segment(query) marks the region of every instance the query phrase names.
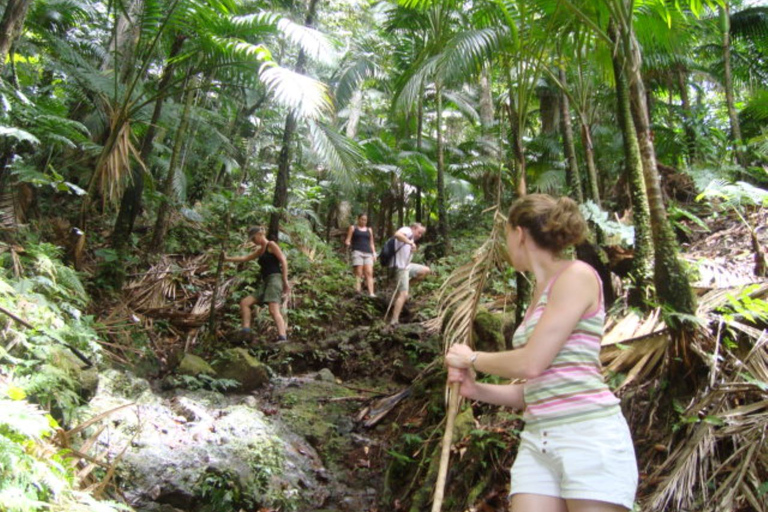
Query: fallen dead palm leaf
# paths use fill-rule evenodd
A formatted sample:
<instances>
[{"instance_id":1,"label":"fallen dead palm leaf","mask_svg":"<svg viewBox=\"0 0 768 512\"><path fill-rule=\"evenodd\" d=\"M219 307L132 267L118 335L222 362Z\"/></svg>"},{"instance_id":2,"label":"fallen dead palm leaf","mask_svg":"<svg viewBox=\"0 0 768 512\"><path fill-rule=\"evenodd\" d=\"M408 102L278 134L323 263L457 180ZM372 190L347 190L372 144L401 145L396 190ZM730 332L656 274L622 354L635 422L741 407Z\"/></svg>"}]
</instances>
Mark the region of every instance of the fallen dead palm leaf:
<instances>
[{"instance_id":1,"label":"fallen dead palm leaf","mask_svg":"<svg viewBox=\"0 0 768 512\"><path fill-rule=\"evenodd\" d=\"M474 344L472 327L482 293L491 270L508 261L502 235L506 224L506 218L495 208L493 214L493 228L488 239L473 255L472 261L462 266L449 276L441 287L438 300L439 306L437 317L429 322L428 328L443 331L445 352L456 343L464 343L472 347ZM448 406L440 459L431 512L441 511L453 435L454 422L457 415L460 401L459 392L459 385L454 383L446 389Z\"/></svg>"}]
</instances>

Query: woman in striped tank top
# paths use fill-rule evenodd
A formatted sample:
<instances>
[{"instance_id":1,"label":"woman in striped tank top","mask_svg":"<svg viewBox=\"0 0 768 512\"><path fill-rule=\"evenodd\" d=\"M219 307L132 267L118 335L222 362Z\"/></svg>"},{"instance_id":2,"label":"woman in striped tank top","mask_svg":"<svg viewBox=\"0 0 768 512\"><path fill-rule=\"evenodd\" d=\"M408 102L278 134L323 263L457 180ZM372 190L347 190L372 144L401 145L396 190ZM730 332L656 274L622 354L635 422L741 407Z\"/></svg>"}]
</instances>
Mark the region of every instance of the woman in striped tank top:
<instances>
[{"instance_id":1,"label":"woman in striped tank top","mask_svg":"<svg viewBox=\"0 0 768 512\"><path fill-rule=\"evenodd\" d=\"M513 336L514 350L496 353L474 352L465 345L454 345L446 356L450 382L460 382L462 397L522 410L525 423L517 456L511 471L510 510L514 512L617 512L632 509L638 477L634 450L628 427L619 407L619 402L602 379L599 354L605 316L601 282L595 270L585 262L564 260L560 256L564 249L583 240L587 227L575 201L567 198L556 199L544 194L530 194L516 201L510 209L506 231L508 251L513 265L518 271L531 271L536 279L533 299L523 321ZM496 385L475 382L473 370L510 379L524 379L522 383Z\"/></svg>"}]
</instances>

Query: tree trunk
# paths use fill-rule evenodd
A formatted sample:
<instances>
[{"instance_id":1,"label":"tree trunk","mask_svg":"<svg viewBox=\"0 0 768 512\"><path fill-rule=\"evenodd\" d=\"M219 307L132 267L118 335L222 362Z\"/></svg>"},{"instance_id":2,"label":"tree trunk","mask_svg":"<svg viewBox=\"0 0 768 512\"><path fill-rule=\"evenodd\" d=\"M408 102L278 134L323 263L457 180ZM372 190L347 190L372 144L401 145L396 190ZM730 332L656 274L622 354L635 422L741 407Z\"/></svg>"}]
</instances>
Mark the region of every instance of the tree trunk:
<instances>
[{"instance_id":1,"label":"tree trunk","mask_svg":"<svg viewBox=\"0 0 768 512\"><path fill-rule=\"evenodd\" d=\"M724 6L720 7L721 26L723 35L722 47L723 51L724 75L724 85L727 109L730 122L733 141L735 146L734 151L738 164L745 168L747 167L747 160L742 150L743 144L739 119L735 107L734 89L733 84L731 64L730 16L728 2L724 2Z\"/></svg>"},{"instance_id":2,"label":"tree trunk","mask_svg":"<svg viewBox=\"0 0 768 512\"><path fill-rule=\"evenodd\" d=\"M589 198L599 206L601 206L601 197L597 170L595 162L595 158L594 149L591 137L591 129L588 123L582 119L581 124L581 135L582 143L585 149L585 158L587 166Z\"/></svg>"},{"instance_id":3,"label":"tree trunk","mask_svg":"<svg viewBox=\"0 0 768 512\"><path fill-rule=\"evenodd\" d=\"M140 149L140 159L144 166L135 163L132 170L132 177L123 194L119 211L112 234L112 247L117 250L124 248L132 234L136 219L141 210L142 204L145 169L152 151L158 125L166 96L164 92L168 87L173 77L175 66L172 59L176 57L180 51L186 38L179 35L174 41L161 79L158 85L158 97L155 103L154 110Z\"/></svg>"},{"instance_id":4,"label":"tree trunk","mask_svg":"<svg viewBox=\"0 0 768 512\"><path fill-rule=\"evenodd\" d=\"M268 239L275 241L278 240L280 222L282 214L288 203L288 186L290 178L290 169L292 157L292 141L297 125L297 119L295 111L291 111L287 116L284 128L281 150L278 159L278 169L273 200L273 205L276 211L271 214L268 231Z\"/></svg>"},{"instance_id":5,"label":"tree trunk","mask_svg":"<svg viewBox=\"0 0 768 512\"><path fill-rule=\"evenodd\" d=\"M559 95L550 87L549 82L544 86L536 88L539 99L540 108L539 108L541 123L541 133L548 135L557 133L558 125L562 122L559 118L561 110L559 99Z\"/></svg>"},{"instance_id":6,"label":"tree trunk","mask_svg":"<svg viewBox=\"0 0 768 512\"><path fill-rule=\"evenodd\" d=\"M442 125L442 88L440 82L435 82L436 94L436 136L437 166L437 198L438 224L437 228L438 240L436 251L436 255L441 256L447 253L449 246L448 224L446 199L445 194L445 170L443 140Z\"/></svg>"},{"instance_id":7,"label":"tree trunk","mask_svg":"<svg viewBox=\"0 0 768 512\"><path fill-rule=\"evenodd\" d=\"M196 89L191 83L187 90L183 113L176 133L167 175L161 191L162 193L162 199L159 207L150 248L150 252L160 252L164 245L165 237L168 229L171 204L173 200L173 184L177 171L176 167L181 155L186 133L189 124L191 109L194 101Z\"/></svg>"},{"instance_id":8,"label":"tree trunk","mask_svg":"<svg viewBox=\"0 0 768 512\"><path fill-rule=\"evenodd\" d=\"M11 47L15 41L21 34L29 8L33 0L8 0L7 4L0 23L0 72L2 72Z\"/></svg>"},{"instance_id":9,"label":"tree trunk","mask_svg":"<svg viewBox=\"0 0 768 512\"><path fill-rule=\"evenodd\" d=\"M144 0L134 0L120 9L118 17L113 27L111 39L104 54L100 68L104 72L112 67L124 83L127 79L130 73L136 70L135 62L133 56L141 27L138 21L141 17L144 4Z\"/></svg>"},{"instance_id":10,"label":"tree trunk","mask_svg":"<svg viewBox=\"0 0 768 512\"><path fill-rule=\"evenodd\" d=\"M292 155L293 136L297 127L297 113L291 110L286 119L282 141L282 146L278 161L278 171L273 199L275 210L270 217L267 239L278 241L281 216L288 204L288 189L290 178L290 170ZM310 0L304 26L311 27L314 21L318 0ZM306 60L306 56L303 50L298 55L295 69L296 73L303 73Z\"/></svg>"},{"instance_id":11,"label":"tree trunk","mask_svg":"<svg viewBox=\"0 0 768 512\"><path fill-rule=\"evenodd\" d=\"M489 66L485 65L482 69L479 79L480 94L479 105L479 111L481 126L481 128L484 134L492 128L494 119L493 100L491 88L491 79Z\"/></svg>"},{"instance_id":12,"label":"tree trunk","mask_svg":"<svg viewBox=\"0 0 768 512\"><path fill-rule=\"evenodd\" d=\"M417 149L418 153L422 155L423 139L423 85L421 88L422 93L419 96L417 107L417 134L416 132ZM423 222L422 217L422 196L423 192L421 186L417 186L416 189L415 212L415 221L421 223Z\"/></svg>"},{"instance_id":13,"label":"tree trunk","mask_svg":"<svg viewBox=\"0 0 768 512\"><path fill-rule=\"evenodd\" d=\"M348 105L349 115L346 127L346 136L351 139L355 138L357 134L359 123L362 113L362 101L363 97L362 90L358 89L353 94Z\"/></svg>"},{"instance_id":14,"label":"tree trunk","mask_svg":"<svg viewBox=\"0 0 768 512\"><path fill-rule=\"evenodd\" d=\"M650 221L650 214L638 141L632 119L627 80L621 58L614 53L613 66L616 85L617 107L617 116L623 137L627 180L629 184L632 203L632 211L635 231L633 268L630 275L633 286L629 295L629 304L647 310L652 298L651 285L653 276L652 263L653 248ZM615 37L619 37L615 29L610 34Z\"/></svg>"},{"instance_id":15,"label":"tree trunk","mask_svg":"<svg viewBox=\"0 0 768 512\"><path fill-rule=\"evenodd\" d=\"M670 307L674 312L689 315L695 315L695 301L688 277L678 257L679 251L678 244L666 213L657 166L646 102L646 93L641 74L641 55L639 45L632 31L624 40L624 45L629 82L630 102L635 123L649 207L654 250L654 280L658 297L661 303Z\"/></svg>"},{"instance_id":16,"label":"tree trunk","mask_svg":"<svg viewBox=\"0 0 768 512\"><path fill-rule=\"evenodd\" d=\"M689 166L697 161L697 141L694 126L694 121L692 109L690 102L688 87L688 73L684 69L680 69L677 74L678 83L681 99L682 122L685 135L686 147L686 152Z\"/></svg>"},{"instance_id":17,"label":"tree trunk","mask_svg":"<svg viewBox=\"0 0 768 512\"><path fill-rule=\"evenodd\" d=\"M572 123L570 113L570 105L568 97L563 91L560 95L560 116L564 153L566 160L566 175L571 197L580 204L584 202L584 198L576 155ZM564 89L567 87L567 77L564 69L559 68L559 80Z\"/></svg>"}]
</instances>

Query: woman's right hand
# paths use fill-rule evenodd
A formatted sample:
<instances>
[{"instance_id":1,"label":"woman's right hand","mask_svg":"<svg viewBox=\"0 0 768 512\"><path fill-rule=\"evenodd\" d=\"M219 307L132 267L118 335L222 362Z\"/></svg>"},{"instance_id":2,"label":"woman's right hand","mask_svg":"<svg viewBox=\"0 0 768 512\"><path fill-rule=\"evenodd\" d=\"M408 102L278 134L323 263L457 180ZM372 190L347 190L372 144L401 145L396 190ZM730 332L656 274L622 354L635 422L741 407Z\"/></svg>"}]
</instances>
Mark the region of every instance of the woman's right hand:
<instances>
[{"instance_id":1,"label":"woman's right hand","mask_svg":"<svg viewBox=\"0 0 768 512\"><path fill-rule=\"evenodd\" d=\"M460 384L460 388L459 392L462 397L473 398L476 385L473 370L466 368L457 368L448 366L448 384L458 383Z\"/></svg>"}]
</instances>

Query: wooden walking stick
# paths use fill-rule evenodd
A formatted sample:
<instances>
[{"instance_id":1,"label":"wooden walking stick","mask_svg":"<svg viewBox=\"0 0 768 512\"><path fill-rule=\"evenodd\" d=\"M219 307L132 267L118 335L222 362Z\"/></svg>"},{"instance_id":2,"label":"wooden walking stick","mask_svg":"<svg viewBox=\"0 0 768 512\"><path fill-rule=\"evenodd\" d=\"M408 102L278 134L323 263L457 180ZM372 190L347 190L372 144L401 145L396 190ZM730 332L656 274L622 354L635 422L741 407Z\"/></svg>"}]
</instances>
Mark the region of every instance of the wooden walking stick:
<instances>
[{"instance_id":1,"label":"wooden walking stick","mask_svg":"<svg viewBox=\"0 0 768 512\"><path fill-rule=\"evenodd\" d=\"M446 354L453 344L464 343L472 347L474 343L473 336L473 325L479 301L490 271L503 262L509 262L503 238L506 219L498 210L494 208L494 224L491 234L484 244L474 253L472 261L457 269L441 286L438 302L439 308L437 317L429 322L431 328L440 329L444 332L444 350ZM433 497L432 512L440 512L442 505L452 442L455 419L458 413L460 402L459 389L461 384L453 383L447 389L448 408L445 431L443 437L440 463Z\"/></svg>"}]
</instances>

